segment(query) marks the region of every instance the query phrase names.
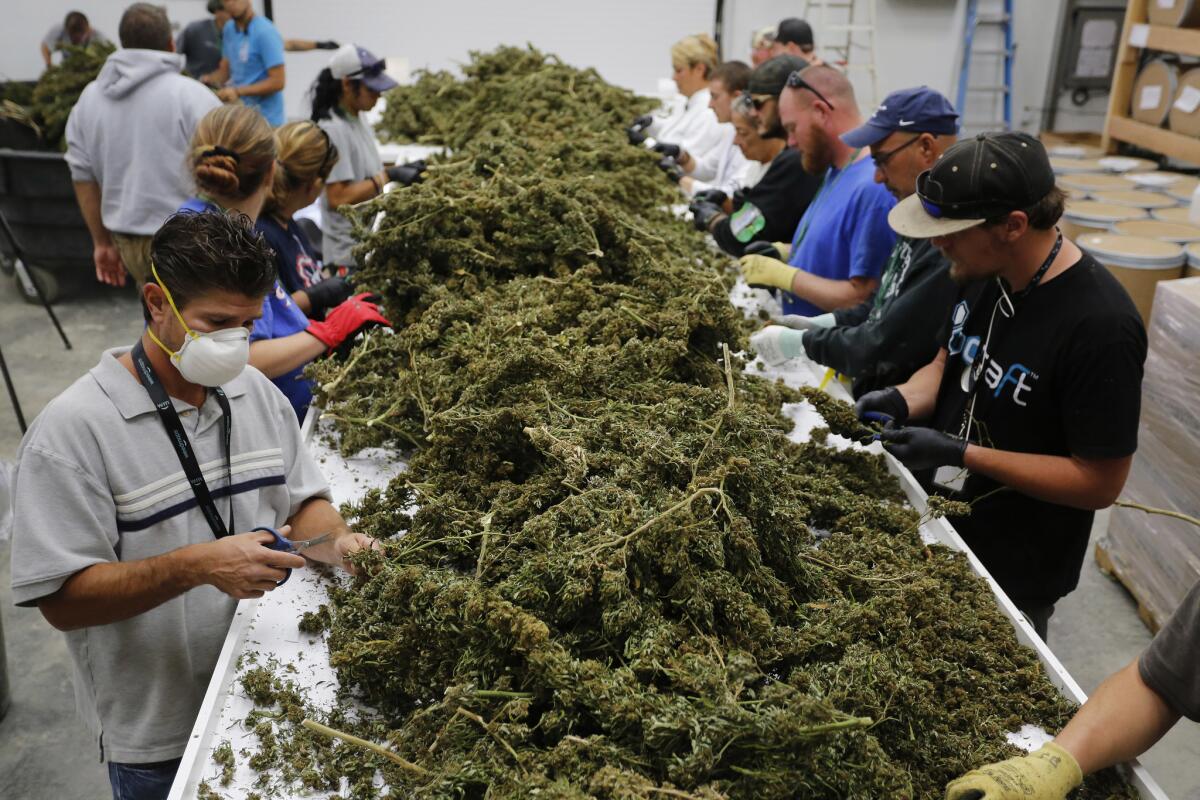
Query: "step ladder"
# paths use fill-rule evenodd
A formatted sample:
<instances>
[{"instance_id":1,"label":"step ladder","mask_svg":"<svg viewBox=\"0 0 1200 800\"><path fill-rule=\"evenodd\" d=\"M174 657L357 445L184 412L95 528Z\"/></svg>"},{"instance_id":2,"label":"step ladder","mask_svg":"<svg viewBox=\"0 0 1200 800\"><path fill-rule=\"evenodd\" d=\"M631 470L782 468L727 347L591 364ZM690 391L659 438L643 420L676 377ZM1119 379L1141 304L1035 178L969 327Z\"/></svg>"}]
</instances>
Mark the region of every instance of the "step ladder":
<instances>
[{"instance_id":1,"label":"step ladder","mask_svg":"<svg viewBox=\"0 0 1200 800\"><path fill-rule=\"evenodd\" d=\"M845 71L855 84L860 105L864 111L873 112L879 101L876 62L876 0L806 0L804 18L813 24L816 49L826 62ZM862 75L863 81L854 81L855 72Z\"/></svg>"},{"instance_id":2,"label":"step ladder","mask_svg":"<svg viewBox=\"0 0 1200 800\"><path fill-rule=\"evenodd\" d=\"M1015 53L1013 37L1013 0L994 0L982 3L978 0L968 0L964 26L964 39L960 73L957 91L957 105L963 134L1012 129L1013 64ZM977 59L982 60L984 64L973 64ZM991 65L991 70L982 68Z\"/></svg>"}]
</instances>

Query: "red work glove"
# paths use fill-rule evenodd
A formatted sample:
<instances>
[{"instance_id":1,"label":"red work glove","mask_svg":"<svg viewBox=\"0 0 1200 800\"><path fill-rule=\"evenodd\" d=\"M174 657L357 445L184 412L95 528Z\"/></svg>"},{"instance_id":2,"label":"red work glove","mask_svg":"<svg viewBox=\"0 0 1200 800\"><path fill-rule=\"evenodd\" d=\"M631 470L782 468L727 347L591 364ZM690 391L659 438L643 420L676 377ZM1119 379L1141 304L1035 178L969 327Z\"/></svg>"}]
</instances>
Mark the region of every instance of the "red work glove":
<instances>
[{"instance_id":1,"label":"red work glove","mask_svg":"<svg viewBox=\"0 0 1200 800\"><path fill-rule=\"evenodd\" d=\"M390 327L391 323L380 313L377 304L365 300L372 295L368 293L360 293L329 310L324 321L311 321L306 332L326 344L330 349L334 349L366 328L377 326L386 326Z\"/></svg>"}]
</instances>

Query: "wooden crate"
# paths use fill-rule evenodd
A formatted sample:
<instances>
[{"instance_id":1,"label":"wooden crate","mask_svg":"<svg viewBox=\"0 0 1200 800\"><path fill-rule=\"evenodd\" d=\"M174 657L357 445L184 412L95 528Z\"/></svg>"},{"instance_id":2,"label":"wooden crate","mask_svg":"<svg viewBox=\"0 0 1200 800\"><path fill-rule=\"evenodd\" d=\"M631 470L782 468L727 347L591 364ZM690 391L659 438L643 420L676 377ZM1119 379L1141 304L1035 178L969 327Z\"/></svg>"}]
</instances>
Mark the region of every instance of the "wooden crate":
<instances>
[{"instance_id":1,"label":"wooden crate","mask_svg":"<svg viewBox=\"0 0 1200 800\"><path fill-rule=\"evenodd\" d=\"M1139 595L1139 591L1134 583L1123 576L1112 558L1101 542L1096 542L1094 549L1094 554L1097 565L1102 572L1119 582L1137 603L1137 614L1152 634L1157 634L1165 620L1158 620L1150 609Z\"/></svg>"}]
</instances>

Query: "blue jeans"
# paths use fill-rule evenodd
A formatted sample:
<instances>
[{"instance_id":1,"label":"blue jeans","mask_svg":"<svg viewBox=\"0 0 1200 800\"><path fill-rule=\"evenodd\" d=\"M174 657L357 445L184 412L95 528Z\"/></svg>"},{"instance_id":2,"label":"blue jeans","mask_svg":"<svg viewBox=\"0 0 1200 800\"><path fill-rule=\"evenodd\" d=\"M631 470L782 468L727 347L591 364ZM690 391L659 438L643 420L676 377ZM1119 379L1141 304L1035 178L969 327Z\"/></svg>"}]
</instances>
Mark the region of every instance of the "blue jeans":
<instances>
[{"instance_id":1,"label":"blue jeans","mask_svg":"<svg viewBox=\"0 0 1200 800\"><path fill-rule=\"evenodd\" d=\"M127 764L108 762L108 770L114 800L166 800L182 759L177 758L167 761L147 763Z\"/></svg>"}]
</instances>

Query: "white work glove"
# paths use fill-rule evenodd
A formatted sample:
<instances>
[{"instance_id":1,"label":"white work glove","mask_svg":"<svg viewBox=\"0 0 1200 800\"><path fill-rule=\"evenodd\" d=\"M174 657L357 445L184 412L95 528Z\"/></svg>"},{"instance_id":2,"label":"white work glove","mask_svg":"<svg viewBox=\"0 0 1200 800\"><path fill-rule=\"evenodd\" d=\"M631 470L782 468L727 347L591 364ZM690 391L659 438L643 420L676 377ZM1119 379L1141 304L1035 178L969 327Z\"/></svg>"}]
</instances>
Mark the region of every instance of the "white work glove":
<instances>
[{"instance_id":1,"label":"white work glove","mask_svg":"<svg viewBox=\"0 0 1200 800\"><path fill-rule=\"evenodd\" d=\"M833 328L836 324L833 313L826 313L815 316L807 316L791 314L771 314L771 320L776 323L797 330L804 330L816 328Z\"/></svg>"},{"instance_id":2,"label":"white work glove","mask_svg":"<svg viewBox=\"0 0 1200 800\"><path fill-rule=\"evenodd\" d=\"M789 360L804 354L803 341L804 330L799 331L780 325L770 325L751 335L749 342L766 364L774 366L782 364Z\"/></svg>"}]
</instances>

